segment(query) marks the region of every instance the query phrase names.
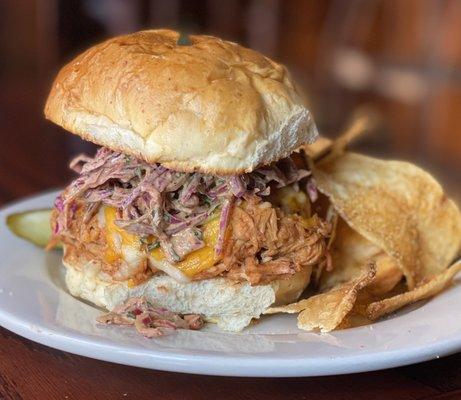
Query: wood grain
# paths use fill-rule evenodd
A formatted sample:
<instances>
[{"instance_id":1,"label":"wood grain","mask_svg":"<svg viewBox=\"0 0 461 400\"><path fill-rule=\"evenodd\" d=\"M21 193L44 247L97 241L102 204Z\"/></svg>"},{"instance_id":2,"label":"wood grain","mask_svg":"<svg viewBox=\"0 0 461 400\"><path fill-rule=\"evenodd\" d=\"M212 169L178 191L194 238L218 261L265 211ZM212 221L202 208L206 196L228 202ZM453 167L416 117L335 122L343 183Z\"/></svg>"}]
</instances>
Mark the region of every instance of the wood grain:
<instances>
[{"instance_id":1,"label":"wood grain","mask_svg":"<svg viewBox=\"0 0 461 400\"><path fill-rule=\"evenodd\" d=\"M108 399L121 398L144 399L150 398L163 399L261 399L326 399L369 400L370 398L379 399L433 399L442 394L457 394L461 390L459 380L440 380L441 372L434 381L430 376L433 371L433 362L416 366L377 372L331 377L279 379L206 377L202 376L161 372L117 365L77 356L48 348L23 339L5 330L0 330L0 394L6 398L43 399ZM438 371L443 370L443 364L451 368L460 362L460 356L452 356L438 362ZM458 366L458 378L461 371Z\"/></svg>"},{"instance_id":2,"label":"wood grain","mask_svg":"<svg viewBox=\"0 0 461 400\"><path fill-rule=\"evenodd\" d=\"M151 399L276 399L345 399L349 400L412 399L461 399L461 354L413 366L377 372L331 377L288 379L262 379L209 377L153 371L103 362L69 354L31 342L0 328L0 397L7 399ZM8 110L10 117L8 121L0 118L0 135L3 146L0 146L0 204L45 189L62 185L69 177L66 165L69 157L77 152L91 147L48 125L41 120L41 113L32 110L41 106L34 101L20 102L22 94L12 90L0 96L0 110ZM24 118L23 111L29 109L28 118Z\"/></svg>"},{"instance_id":3,"label":"wood grain","mask_svg":"<svg viewBox=\"0 0 461 400\"><path fill-rule=\"evenodd\" d=\"M62 352L32 342L0 328L0 399L129 399L220 399L244 400L251 399L362 400L407 399L442 400L461 399L461 354L412 366L368 373L330 377L287 379L263 379L210 377L153 371L103 362ZM76 153L94 148L42 120L42 108L48 83L23 76L15 76L13 72L0 78L0 186L0 204L47 189L64 185L70 176L66 166L68 159Z\"/></svg>"}]
</instances>

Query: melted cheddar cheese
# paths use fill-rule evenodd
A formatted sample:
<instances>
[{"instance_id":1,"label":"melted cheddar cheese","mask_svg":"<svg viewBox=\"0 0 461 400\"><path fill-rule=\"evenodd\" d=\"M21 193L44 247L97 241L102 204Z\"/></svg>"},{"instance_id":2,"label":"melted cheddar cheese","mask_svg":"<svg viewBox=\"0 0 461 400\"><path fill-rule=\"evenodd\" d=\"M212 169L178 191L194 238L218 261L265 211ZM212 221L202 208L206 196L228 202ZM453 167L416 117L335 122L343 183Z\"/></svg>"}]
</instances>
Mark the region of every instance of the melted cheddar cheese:
<instances>
[{"instance_id":1,"label":"melted cheddar cheese","mask_svg":"<svg viewBox=\"0 0 461 400\"><path fill-rule=\"evenodd\" d=\"M205 245L203 248L196 250L185 256L183 260L177 263L171 265L178 269L189 277L192 277L200 272L213 266L220 258L215 253L215 247L217 243L219 231L219 218L217 217L207 222L202 226L203 238ZM136 251L140 249L140 237L130 233L115 224L116 216L116 209L112 207L105 207L104 211L107 248L104 258L106 262L112 264L125 258L123 249L130 248ZM161 261L165 262L166 258L161 248L156 248L149 254L157 261ZM155 237L150 239L154 241Z\"/></svg>"},{"instance_id":2,"label":"melted cheddar cheese","mask_svg":"<svg viewBox=\"0 0 461 400\"><path fill-rule=\"evenodd\" d=\"M309 217L310 213L310 202L305 192L298 190L297 192L292 186L288 186L279 189L273 194L273 198L276 204L280 206L287 214L298 214L303 217Z\"/></svg>"},{"instance_id":3,"label":"melted cheddar cheese","mask_svg":"<svg viewBox=\"0 0 461 400\"><path fill-rule=\"evenodd\" d=\"M122 247L130 247L138 249L140 245L139 237L126 231L115 224L116 216L116 209L112 207L105 207L104 212L107 248L104 259L108 263L113 263L123 258Z\"/></svg>"},{"instance_id":4,"label":"melted cheddar cheese","mask_svg":"<svg viewBox=\"0 0 461 400\"><path fill-rule=\"evenodd\" d=\"M217 243L219 231L219 218L214 218L202 226L204 244L206 245L202 248L194 251L185 256L183 260L172 265L177 268L187 276L192 277L202 271L212 267L220 258L215 253L215 247ZM158 261L164 261L165 257L163 252L159 247L151 252L151 256Z\"/></svg>"}]
</instances>

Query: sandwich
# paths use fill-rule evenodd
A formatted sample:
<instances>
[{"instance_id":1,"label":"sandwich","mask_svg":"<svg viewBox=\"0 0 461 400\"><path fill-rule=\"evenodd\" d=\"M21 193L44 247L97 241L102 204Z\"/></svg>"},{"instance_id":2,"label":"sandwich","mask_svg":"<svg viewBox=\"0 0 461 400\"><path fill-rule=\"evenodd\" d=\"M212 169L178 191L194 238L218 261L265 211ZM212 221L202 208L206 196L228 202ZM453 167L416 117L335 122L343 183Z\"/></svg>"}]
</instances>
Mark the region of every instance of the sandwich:
<instances>
[{"instance_id":1,"label":"sandwich","mask_svg":"<svg viewBox=\"0 0 461 400\"><path fill-rule=\"evenodd\" d=\"M77 175L56 199L51 216L51 238L47 247L62 245L68 292L109 311L98 322L131 325L146 337L159 336L169 329L199 329L205 321L217 323L223 330L240 331L264 314L295 313L299 328L327 332L373 321L408 304L434 296L446 288L461 269L461 212L432 176L411 163L376 159L347 151L348 142L370 127L364 115L356 116L348 130L334 141L319 136L306 100L285 67L252 50L211 36L191 36L185 45L176 31L149 30L110 39L93 47L67 64L57 75L45 106L46 117L66 130L100 146L94 156L77 155L69 165ZM44 210L10 218L10 225L27 227L17 230L22 237L30 237L29 222L50 215ZM40 234L33 242L42 242L49 227Z\"/></svg>"},{"instance_id":2,"label":"sandwich","mask_svg":"<svg viewBox=\"0 0 461 400\"><path fill-rule=\"evenodd\" d=\"M302 147L315 141L318 133L305 99L285 67L255 51L211 36L190 36L188 45L180 45L178 33L170 30L148 30L110 39L89 49L61 69L54 82L45 107L45 117L66 130L100 146L94 156L79 155L69 164L77 176L56 199L52 216L52 243L63 243L67 287L71 294L111 311L133 299L144 299L173 313L199 315L228 331L240 331L270 308L295 302L315 275L332 268L328 247L332 227L331 220L315 211L319 195L310 169L299 151Z\"/></svg>"}]
</instances>

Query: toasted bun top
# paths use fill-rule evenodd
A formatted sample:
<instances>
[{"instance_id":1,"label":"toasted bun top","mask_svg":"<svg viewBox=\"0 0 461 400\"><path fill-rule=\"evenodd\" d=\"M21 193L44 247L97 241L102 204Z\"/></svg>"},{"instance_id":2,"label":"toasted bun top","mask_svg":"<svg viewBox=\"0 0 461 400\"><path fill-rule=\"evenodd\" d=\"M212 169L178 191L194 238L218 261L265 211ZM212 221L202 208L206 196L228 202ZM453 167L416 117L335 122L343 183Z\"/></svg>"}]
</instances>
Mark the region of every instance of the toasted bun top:
<instances>
[{"instance_id":1,"label":"toasted bun top","mask_svg":"<svg viewBox=\"0 0 461 400\"><path fill-rule=\"evenodd\" d=\"M211 36L190 36L190 45L178 45L179 33L169 30L148 30L114 38L92 47L65 66L59 73L53 85L45 107L46 117L69 131L97 144L141 158L149 162L158 162L172 169L189 172L196 171L213 174L234 174L251 171L258 166L267 164L289 155L301 145L315 140L317 132L310 113L286 69L257 52Z\"/></svg>"}]
</instances>

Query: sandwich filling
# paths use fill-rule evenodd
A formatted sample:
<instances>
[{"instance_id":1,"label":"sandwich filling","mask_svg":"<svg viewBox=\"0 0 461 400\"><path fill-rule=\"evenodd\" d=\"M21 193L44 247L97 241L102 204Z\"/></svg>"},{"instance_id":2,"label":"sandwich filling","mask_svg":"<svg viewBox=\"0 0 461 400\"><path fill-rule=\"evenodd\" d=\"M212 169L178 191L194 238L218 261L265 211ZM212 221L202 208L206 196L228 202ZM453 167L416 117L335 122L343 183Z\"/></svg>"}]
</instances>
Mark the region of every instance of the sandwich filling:
<instances>
[{"instance_id":1,"label":"sandwich filling","mask_svg":"<svg viewBox=\"0 0 461 400\"><path fill-rule=\"evenodd\" d=\"M305 267L324 266L328 259L326 242L330 232L330 225L311 213L311 204L317 200L316 188L308 170L298 166L292 158L283 159L275 164L246 174L234 176L216 176L199 173L186 173L170 170L159 164L150 164L131 156L105 148L100 148L94 157L79 155L69 165L79 175L56 200L52 223L54 236L66 245L68 257L79 254L99 264L103 277L121 281L130 280L135 284L157 273L166 273L179 280L204 279L222 275L236 281L248 281L252 284L266 283L275 279L288 278Z\"/></svg>"}]
</instances>

